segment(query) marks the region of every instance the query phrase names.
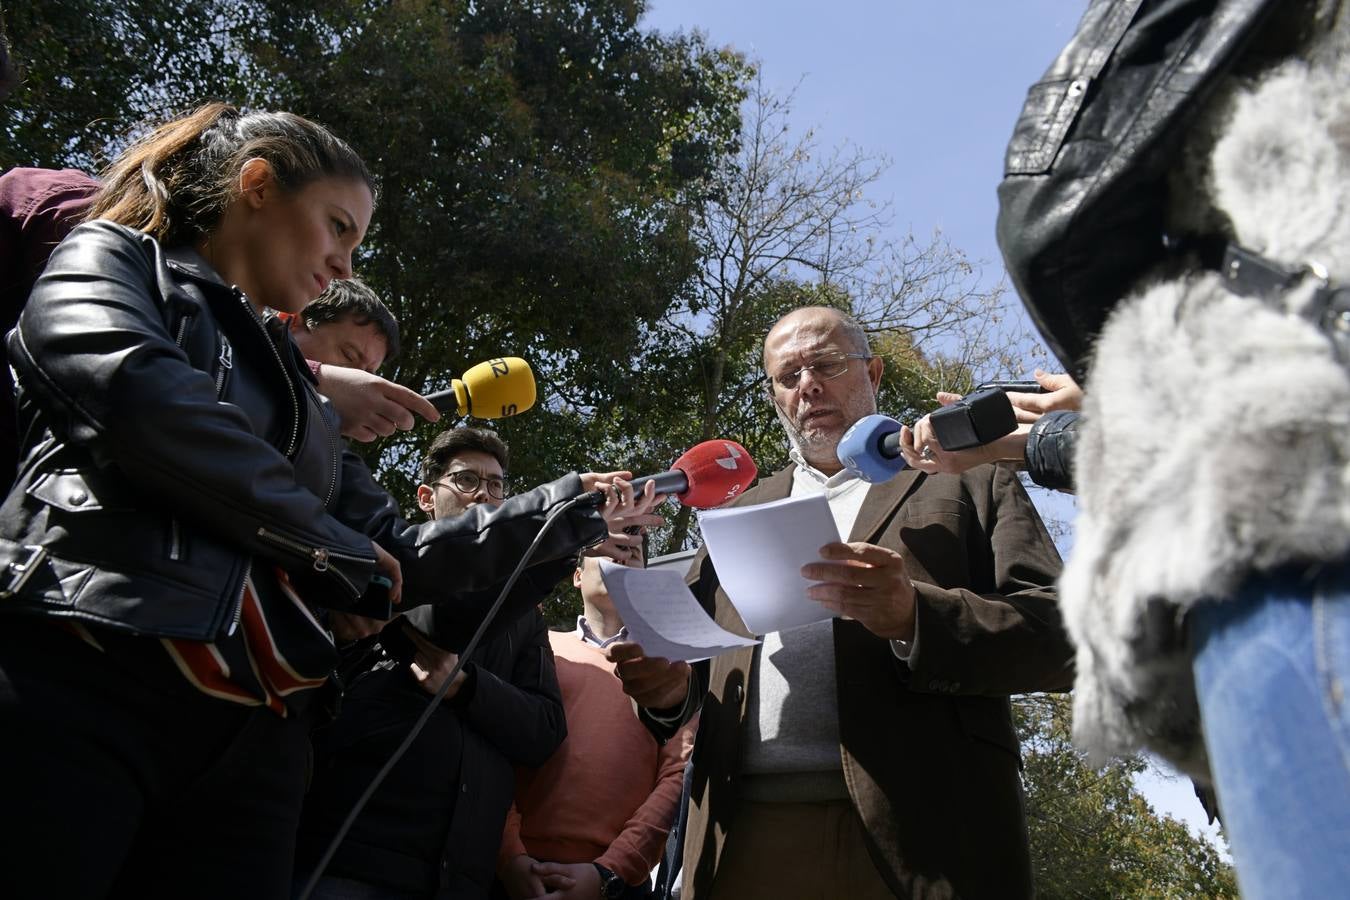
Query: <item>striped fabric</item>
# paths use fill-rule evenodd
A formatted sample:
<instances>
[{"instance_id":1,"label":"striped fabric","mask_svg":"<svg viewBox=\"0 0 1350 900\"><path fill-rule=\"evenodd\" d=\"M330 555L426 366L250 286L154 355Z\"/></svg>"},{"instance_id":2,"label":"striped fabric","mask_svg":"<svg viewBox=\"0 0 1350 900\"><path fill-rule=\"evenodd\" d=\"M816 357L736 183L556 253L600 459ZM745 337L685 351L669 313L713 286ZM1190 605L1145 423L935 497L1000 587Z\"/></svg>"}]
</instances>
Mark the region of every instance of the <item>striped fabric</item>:
<instances>
[{"instance_id":1,"label":"striped fabric","mask_svg":"<svg viewBox=\"0 0 1350 900\"><path fill-rule=\"evenodd\" d=\"M212 643L162 638L162 642L181 672L198 690L223 700L250 706L265 705L279 715L286 716L285 696L323 685L332 669L334 649L332 639L294 590L285 572L275 568L275 591L260 586L250 574L245 584L238 627L233 635Z\"/></svg>"},{"instance_id":2,"label":"striped fabric","mask_svg":"<svg viewBox=\"0 0 1350 900\"><path fill-rule=\"evenodd\" d=\"M245 706L265 706L282 717L288 716L286 697L325 684L337 659L332 637L293 588L289 577L280 568L272 568L262 578L246 578L237 624L229 635L213 642L165 638L159 639L179 671L196 689L212 697ZM75 623L65 624L85 641L101 651L105 646L90 629Z\"/></svg>"}]
</instances>

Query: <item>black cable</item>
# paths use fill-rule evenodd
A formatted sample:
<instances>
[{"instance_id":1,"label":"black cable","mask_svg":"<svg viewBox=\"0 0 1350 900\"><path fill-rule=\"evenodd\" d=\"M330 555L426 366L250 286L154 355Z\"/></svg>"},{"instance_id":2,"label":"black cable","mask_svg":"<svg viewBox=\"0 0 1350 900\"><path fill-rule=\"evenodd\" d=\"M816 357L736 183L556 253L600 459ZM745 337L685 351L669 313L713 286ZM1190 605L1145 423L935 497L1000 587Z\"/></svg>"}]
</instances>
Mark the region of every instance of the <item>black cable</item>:
<instances>
[{"instance_id":1,"label":"black cable","mask_svg":"<svg viewBox=\"0 0 1350 900\"><path fill-rule=\"evenodd\" d=\"M476 631L459 656L458 660L399 747L395 750L358 799L323 854L296 900L307 900L358 816L378 788L418 735L443 698L450 685L474 651L516 582L538 548L543 538L561 515L584 503L594 504L594 491L568 501L549 514Z\"/></svg>"}]
</instances>

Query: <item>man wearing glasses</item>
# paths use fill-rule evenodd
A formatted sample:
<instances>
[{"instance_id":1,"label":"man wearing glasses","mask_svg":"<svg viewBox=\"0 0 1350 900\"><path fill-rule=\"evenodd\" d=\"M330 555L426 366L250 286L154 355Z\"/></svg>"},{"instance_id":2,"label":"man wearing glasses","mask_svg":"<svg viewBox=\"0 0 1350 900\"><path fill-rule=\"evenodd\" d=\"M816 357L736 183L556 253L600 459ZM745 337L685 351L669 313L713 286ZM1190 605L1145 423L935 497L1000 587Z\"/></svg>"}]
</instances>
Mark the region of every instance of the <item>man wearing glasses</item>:
<instances>
[{"instance_id":1,"label":"man wearing glasses","mask_svg":"<svg viewBox=\"0 0 1350 900\"><path fill-rule=\"evenodd\" d=\"M910 470L875 486L851 477L835 457L840 437L857 420L874 412L883 366L856 320L831 308L811 307L790 312L772 327L764 344L765 391L786 431L792 463L735 501L740 506L807 494L824 494L844 541L828 544L802 570L810 595L838 618L764 637L763 644L692 666L644 657L636 644L614 645L609 652L643 720L658 738L668 738L701 707L684 856L684 898L1030 897L1033 891L1017 741L1007 696L1016 692L1069 689L1072 652L1060 624L1053 587L1060 568L1059 556L1015 474L1008 467L985 465L956 476ZM722 626L747 634L704 551L689 571L690 588Z\"/></svg>"},{"instance_id":2,"label":"man wearing glasses","mask_svg":"<svg viewBox=\"0 0 1350 900\"><path fill-rule=\"evenodd\" d=\"M314 896L318 898L418 898L445 891L444 896L486 897L492 882L497 849L514 790L514 766L542 766L566 736L564 713L545 621L533 608L482 643L458 675L425 728L368 804L337 852ZM316 737L315 771L302 822L297 872L306 875L356 800L423 710L459 658L447 649L454 626L438 620L441 606L420 607L392 621L380 634L379 652L350 678L339 719ZM493 431L460 426L436 436L423 462L417 497L419 508L433 521L454 516L480 504L499 505L508 495L508 448ZM526 568L512 595L527 593L541 600L573 570L574 556ZM639 535L612 535L606 544L642 543ZM638 516L638 525L660 518Z\"/></svg>"}]
</instances>

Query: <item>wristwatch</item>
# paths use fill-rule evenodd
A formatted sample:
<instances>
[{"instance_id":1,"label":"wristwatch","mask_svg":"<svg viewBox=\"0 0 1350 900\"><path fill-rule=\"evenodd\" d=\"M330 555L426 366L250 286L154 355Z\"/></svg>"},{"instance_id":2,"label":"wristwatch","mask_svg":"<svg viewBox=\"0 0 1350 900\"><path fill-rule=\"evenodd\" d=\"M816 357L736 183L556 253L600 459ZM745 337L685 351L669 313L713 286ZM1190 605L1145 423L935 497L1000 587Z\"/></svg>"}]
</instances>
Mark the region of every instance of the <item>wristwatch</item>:
<instances>
[{"instance_id":1,"label":"wristwatch","mask_svg":"<svg viewBox=\"0 0 1350 900\"><path fill-rule=\"evenodd\" d=\"M627 888L626 882L614 872L598 863L593 864L600 877L599 897L603 900L620 900Z\"/></svg>"}]
</instances>

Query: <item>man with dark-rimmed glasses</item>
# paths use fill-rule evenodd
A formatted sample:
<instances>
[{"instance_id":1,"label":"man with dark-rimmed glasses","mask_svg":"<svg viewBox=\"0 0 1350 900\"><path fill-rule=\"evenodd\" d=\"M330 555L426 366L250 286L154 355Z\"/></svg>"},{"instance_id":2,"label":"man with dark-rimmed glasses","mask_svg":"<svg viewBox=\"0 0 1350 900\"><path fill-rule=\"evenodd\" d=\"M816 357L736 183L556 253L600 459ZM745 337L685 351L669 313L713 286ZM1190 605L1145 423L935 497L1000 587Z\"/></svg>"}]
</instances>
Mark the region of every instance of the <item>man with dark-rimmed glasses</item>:
<instances>
[{"instance_id":1,"label":"man with dark-rimmed glasses","mask_svg":"<svg viewBox=\"0 0 1350 900\"><path fill-rule=\"evenodd\" d=\"M505 469L508 459L508 449L493 431L465 427L446 430L432 442L422 466L422 482L416 491L419 508L433 518L455 515L481 503L499 504L510 492Z\"/></svg>"}]
</instances>

